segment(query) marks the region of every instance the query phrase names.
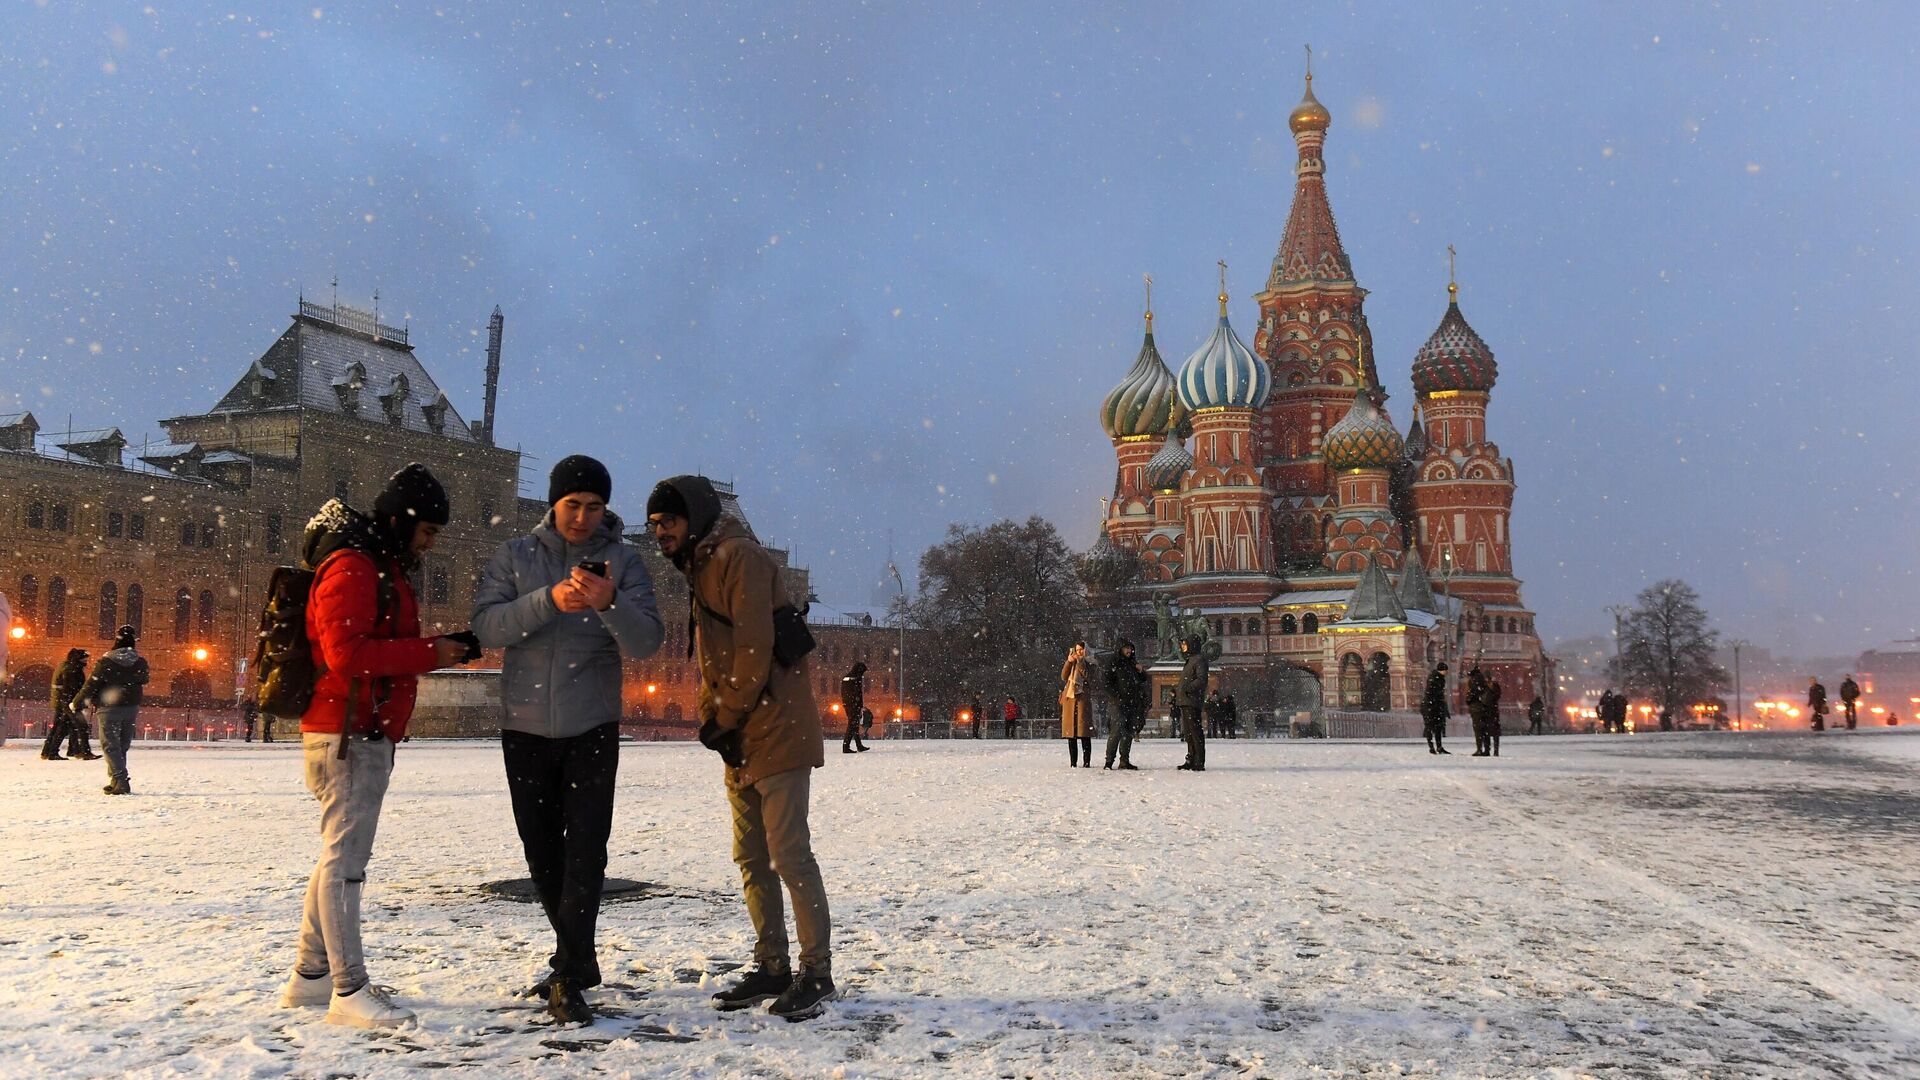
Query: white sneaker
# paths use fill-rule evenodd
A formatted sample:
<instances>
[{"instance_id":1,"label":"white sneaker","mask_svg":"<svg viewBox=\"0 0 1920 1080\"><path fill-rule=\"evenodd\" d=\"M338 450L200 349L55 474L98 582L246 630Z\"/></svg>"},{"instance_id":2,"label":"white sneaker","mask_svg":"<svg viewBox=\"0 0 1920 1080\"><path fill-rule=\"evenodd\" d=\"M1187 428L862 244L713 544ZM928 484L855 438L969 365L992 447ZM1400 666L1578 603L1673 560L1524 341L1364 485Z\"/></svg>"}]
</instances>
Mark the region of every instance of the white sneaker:
<instances>
[{"instance_id":1,"label":"white sneaker","mask_svg":"<svg viewBox=\"0 0 1920 1080\"><path fill-rule=\"evenodd\" d=\"M325 1019L328 1023L367 1028L382 1028L395 1027L414 1022L415 1013L392 1002L393 988L369 983L349 995L333 994Z\"/></svg>"},{"instance_id":2,"label":"white sneaker","mask_svg":"<svg viewBox=\"0 0 1920 1080\"><path fill-rule=\"evenodd\" d=\"M296 970L290 974L279 1000L282 1007L292 1008L325 1006L329 1004L333 990L331 974L308 978Z\"/></svg>"}]
</instances>

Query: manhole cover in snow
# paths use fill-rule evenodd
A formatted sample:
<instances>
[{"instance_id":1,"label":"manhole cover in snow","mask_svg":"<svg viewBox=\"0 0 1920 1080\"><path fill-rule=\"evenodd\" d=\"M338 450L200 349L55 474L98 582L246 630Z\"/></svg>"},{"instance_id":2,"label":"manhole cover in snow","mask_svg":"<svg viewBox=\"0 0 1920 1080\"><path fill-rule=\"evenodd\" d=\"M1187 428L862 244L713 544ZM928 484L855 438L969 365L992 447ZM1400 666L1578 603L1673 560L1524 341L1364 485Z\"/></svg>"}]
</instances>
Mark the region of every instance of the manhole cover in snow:
<instances>
[{"instance_id":1,"label":"manhole cover in snow","mask_svg":"<svg viewBox=\"0 0 1920 1080\"><path fill-rule=\"evenodd\" d=\"M661 884L609 877L604 880L602 895L603 904L639 900L669 894L672 890ZM524 903L538 903L538 898L531 879L523 878L488 882L481 887L484 892L502 899Z\"/></svg>"}]
</instances>

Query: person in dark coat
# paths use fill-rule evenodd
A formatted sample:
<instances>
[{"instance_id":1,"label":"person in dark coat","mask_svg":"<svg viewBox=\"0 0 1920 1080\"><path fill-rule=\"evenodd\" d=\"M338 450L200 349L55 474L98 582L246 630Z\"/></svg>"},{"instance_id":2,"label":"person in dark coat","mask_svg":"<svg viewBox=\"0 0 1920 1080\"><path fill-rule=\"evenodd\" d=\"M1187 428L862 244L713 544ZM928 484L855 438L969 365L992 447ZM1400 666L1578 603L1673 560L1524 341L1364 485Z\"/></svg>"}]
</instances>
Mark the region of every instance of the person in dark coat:
<instances>
[{"instance_id":1,"label":"person in dark coat","mask_svg":"<svg viewBox=\"0 0 1920 1080\"><path fill-rule=\"evenodd\" d=\"M1492 756L1499 756L1502 727L1500 708L1503 691L1502 685L1496 680L1490 680L1483 701L1485 718L1483 722Z\"/></svg>"},{"instance_id":2,"label":"person in dark coat","mask_svg":"<svg viewBox=\"0 0 1920 1080\"><path fill-rule=\"evenodd\" d=\"M980 739L982 735L984 720L982 713L982 704L977 696L970 701L969 710L970 734L973 739Z\"/></svg>"},{"instance_id":3,"label":"person in dark coat","mask_svg":"<svg viewBox=\"0 0 1920 1080\"><path fill-rule=\"evenodd\" d=\"M1181 730L1187 749L1187 759L1177 768L1190 771L1205 771L1206 739L1204 714L1209 676L1209 667L1202 639L1196 635L1190 635L1181 641L1180 648L1184 661L1178 685L1178 701L1181 712Z\"/></svg>"},{"instance_id":4,"label":"person in dark coat","mask_svg":"<svg viewBox=\"0 0 1920 1080\"><path fill-rule=\"evenodd\" d=\"M1469 671L1465 702L1470 719L1475 748L1471 756L1489 756L1489 745L1486 718L1485 700L1488 690L1488 680L1476 665Z\"/></svg>"},{"instance_id":5,"label":"person in dark coat","mask_svg":"<svg viewBox=\"0 0 1920 1080\"><path fill-rule=\"evenodd\" d=\"M1208 696L1204 704L1205 724L1206 735L1210 738L1221 737L1223 705L1219 690L1215 689Z\"/></svg>"},{"instance_id":6,"label":"person in dark coat","mask_svg":"<svg viewBox=\"0 0 1920 1080\"><path fill-rule=\"evenodd\" d=\"M1810 676L1806 705L1811 717L1812 730L1816 732L1825 732L1825 717L1828 712L1828 702L1827 691L1817 678Z\"/></svg>"},{"instance_id":7,"label":"person in dark coat","mask_svg":"<svg viewBox=\"0 0 1920 1080\"><path fill-rule=\"evenodd\" d=\"M1230 692L1223 698L1223 721L1226 738L1237 739L1239 731L1239 717L1236 696Z\"/></svg>"},{"instance_id":8,"label":"person in dark coat","mask_svg":"<svg viewBox=\"0 0 1920 1080\"><path fill-rule=\"evenodd\" d=\"M77 714L72 706L72 701L86 680L88 654L84 649L72 648L54 675L51 696L54 718L39 756L47 760L67 760L58 751L63 740L67 743L68 755L76 759L93 760L98 756L91 751L88 737L89 727L84 717Z\"/></svg>"},{"instance_id":9,"label":"person in dark coat","mask_svg":"<svg viewBox=\"0 0 1920 1080\"><path fill-rule=\"evenodd\" d=\"M1529 735L1535 735L1543 734L1545 707L1542 697L1536 694L1527 707L1527 713L1529 721Z\"/></svg>"},{"instance_id":10,"label":"person in dark coat","mask_svg":"<svg viewBox=\"0 0 1920 1080\"><path fill-rule=\"evenodd\" d=\"M252 698L243 701L242 707L244 731L244 740L250 744L254 739L259 713L258 705Z\"/></svg>"},{"instance_id":11,"label":"person in dark coat","mask_svg":"<svg viewBox=\"0 0 1920 1080\"><path fill-rule=\"evenodd\" d=\"M841 703L846 725L843 741L843 753L856 753L867 749L861 737L862 717L864 706L864 685L867 668L864 661L855 663L841 681Z\"/></svg>"},{"instance_id":12,"label":"person in dark coat","mask_svg":"<svg viewBox=\"0 0 1920 1080\"><path fill-rule=\"evenodd\" d=\"M1857 703L1861 695L1861 690L1851 674L1848 674L1839 687L1839 692L1842 703L1847 730L1855 730L1857 719Z\"/></svg>"},{"instance_id":13,"label":"person in dark coat","mask_svg":"<svg viewBox=\"0 0 1920 1080\"><path fill-rule=\"evenodd\" d=\"M1450 716L1446 684L1448 665L1442 661L1432 670L1427 678L1422 701L1423 730L1430 754L1450 754L1443 746L1446 724Z\"/></svg>"},{"instance_id":14,"label":"person in dark coat","mask_svg":"<svg viewBox=\"0 0 1920 1080\"><path fill-rule=\"evenodd\" d=\"M109 783L103 787L103 793L113 795L131 794L126 754L132 742L137 714L150 673L148 663L136 650L137 628L124 624L117 630L113 649L96 662L88 677L72 700L71 707L77 715L85 707L91 705L100 709L101 735L107 761Z\"/></svg>"},{"instance_id":15,"label":"person in dark coat","mask_svg":"<svg viewBox=\"0 0 1920 1080\"><path fill-rule=\"evenodd\" d=\"M1129 640L1120 639L1105 672L1105 685L1116 714L1111 720L1104 769L1136 770L1130 759L1132 740L1143 725L1149 701L1149 677L1135 655L1134 646Z\"/></svg>"}]
</instances>

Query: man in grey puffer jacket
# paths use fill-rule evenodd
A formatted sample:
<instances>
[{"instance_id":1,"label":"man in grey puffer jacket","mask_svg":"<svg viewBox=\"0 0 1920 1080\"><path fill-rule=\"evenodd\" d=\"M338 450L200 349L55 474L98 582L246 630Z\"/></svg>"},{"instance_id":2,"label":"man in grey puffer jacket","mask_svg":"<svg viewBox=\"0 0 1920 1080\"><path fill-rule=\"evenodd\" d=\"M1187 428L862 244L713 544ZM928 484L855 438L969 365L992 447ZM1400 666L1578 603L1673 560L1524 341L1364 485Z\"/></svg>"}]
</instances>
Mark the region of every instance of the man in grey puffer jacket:
<instances>
[{"instance_id":1,"label":"man in grey puffer jacket","mask_svg":"<svg viewBox=\"0 0 1920 1080\"><path fill-rule=\"evenodd\" d=\"M593 1017L580 992L601 982L594 941L614 805L622 679L621 656L642 659L656 652L664 636L648 572L638 553L622 541L621 520L607 509L612 479L603 464L578 454L556 464L550 479L550 512L531 535L503 543L485 570L472 613L472 629L484 647L504 648L502 745L515 820L536 891L557 937L549 976L532 988L561 1022L589 1022Z\"/></svg>"}]
</instances>

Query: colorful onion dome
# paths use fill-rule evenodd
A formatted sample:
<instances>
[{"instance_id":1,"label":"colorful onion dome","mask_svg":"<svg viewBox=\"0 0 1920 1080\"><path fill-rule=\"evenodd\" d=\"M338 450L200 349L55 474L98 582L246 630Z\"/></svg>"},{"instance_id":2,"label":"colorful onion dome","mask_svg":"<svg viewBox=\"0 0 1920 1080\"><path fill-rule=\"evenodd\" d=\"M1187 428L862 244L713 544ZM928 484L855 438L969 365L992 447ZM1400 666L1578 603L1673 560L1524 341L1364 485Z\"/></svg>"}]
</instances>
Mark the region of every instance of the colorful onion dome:
<instances>
[{"instance_id":1,"label":"colorful onion dome","mask_svg":"<svg viewBox=\"0 0 1920 1080\"><path fill-rule=\"evenodd\" d=\"M1144 471L1145 479L1150 489L1157 491L1175 490L1179 488L1182 479L1194 464L1194 460L1177 431L1170 430L1164 447L1149 460Z\"/></svg>"},{"instance_id":2,"label":"colorful onion dome","mask_svg":"<svg viewBox=\"0 0 1920 1080\"><path fill-rule=\"evenodd\" d=\"M1183 364L1178 380L1179 396L1188 410L1233 407L1258 409L1266 402L1271 390L1271 374L1266 364L1247 347L1230 326L1227 311L1227 297L1223 282L1218 323L1212 334Z\"/></svg>"},{"instance_id":3,"label":"colorful onion dome","mask_svg":"<svg viewBox=\"0 0 1920 1080\"><path fill-rule=\"evenodd\" d=\"M1337 470L1388 467L1398 462L1405 452L1405 443L1387 416L1375 406L1364 384L1356 390L1353 404L1344 417L1327 432L1323 444L1323 452L1328 465Z\"/></svg>"},{"instance_id":4,"label":"colorful onion dome","mask_svg":"<svg viewBox=\"0 0 1920 1080\"><path fill-rule=\"evenodd\" d=\"M1146 312L1146 330L1143 344L1134 363L1120 383L1107 395L1100 412L1100 424L1111 438L1161 435L1176 426L1184 418L1186 411L1176 392L1174 378L1157 351L1152 331L1152 312Z\"/></svg>"},{"instance_id":5,"label":"colorful onion dome","mask_svg":"<svg viewBox=\"0 0 1920 1080\"><path fill-rule=\"evenodd\" d=\"M1330 125L1331 119L1330 112L1315 97L1311 89L1312 76L1310 70L1306 76L1306 86L1303 98L1289 116L1289 127L1296 134L1306 130L1325 131Z\"/></svg>"},{"instance_id":6,"label":"colorful onion dome","mask_svg":"<svg viewBox=\"0 0 1920 1080\"><path fill-rule=\"evenodd\" d=\"M1450 303L1441 323L1417 353L1412 366L1412 381L1417 394L1424 395L1448 391L1491 391L1497 377L1497 368L1492 351L1465 320L1457 301L1457 285L1449 283Z\"/></svg>"}]
</instances>

